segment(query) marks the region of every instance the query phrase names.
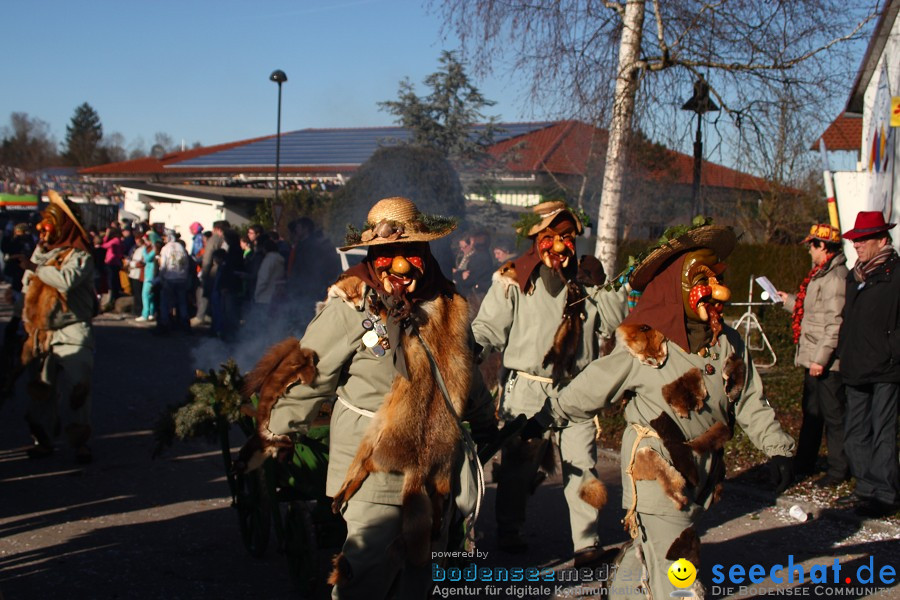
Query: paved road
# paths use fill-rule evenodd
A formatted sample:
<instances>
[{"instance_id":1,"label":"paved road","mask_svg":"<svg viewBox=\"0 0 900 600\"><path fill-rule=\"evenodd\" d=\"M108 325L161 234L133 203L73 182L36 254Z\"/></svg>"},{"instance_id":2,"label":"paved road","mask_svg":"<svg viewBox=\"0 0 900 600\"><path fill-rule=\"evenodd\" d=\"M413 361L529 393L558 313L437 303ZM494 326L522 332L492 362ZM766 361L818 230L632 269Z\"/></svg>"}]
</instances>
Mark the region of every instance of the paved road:
<instances>
[{"instance_id":1,"label":"paved road","mask_svg":"<svg viewBox=\"0 0 900 600\"><path fill-rule=\"evenodd\" d=\"M104 317L98 321L94 405L94 464L79 467L65 448L46 460L29 461L24 453L29 441L23 421L24 403L21 395L0 408L0 595L4 600L53 599L297 599L283 556L271 549L261 560L249 557L241 545L235 510L231 509L221 456L215 443L179 443L160 459L151 459L153 444L150 430L159 412L183 397L198 355L211 356L222 349L204 336L157 337L132 323ZM800 525L766 497L731 487L726 499L708 515L703 533L703 580L712 587L712 565L762 564L766 569L792 555L808 568L839 558L846 574L873 559L876 570L885 565L900 567L900 538L895 530L870 531L832 518L817 518ZM497 552L492 521L493 485L488 488L478 544L487 557L471 560L480 567L513 568L533 565L564 570L571 552L566 513L558 480L542 485L529 507L528 555L508 556ZM620 524L618 464L606 457L598 465L611 493L610 508L604 511L604 543L613 544L626 540ZM503 585L496 597L591 597L598 586L580 583L557 589L555 585ZM486 596L489 590L461 583L438 586L438 592ZM757 595L723 589L709 596L737 598ZM797 590L812 598L826 592L808 583ZM876 596L900 599L900 587L893 586Z\"/></svg>"}]
</instances>

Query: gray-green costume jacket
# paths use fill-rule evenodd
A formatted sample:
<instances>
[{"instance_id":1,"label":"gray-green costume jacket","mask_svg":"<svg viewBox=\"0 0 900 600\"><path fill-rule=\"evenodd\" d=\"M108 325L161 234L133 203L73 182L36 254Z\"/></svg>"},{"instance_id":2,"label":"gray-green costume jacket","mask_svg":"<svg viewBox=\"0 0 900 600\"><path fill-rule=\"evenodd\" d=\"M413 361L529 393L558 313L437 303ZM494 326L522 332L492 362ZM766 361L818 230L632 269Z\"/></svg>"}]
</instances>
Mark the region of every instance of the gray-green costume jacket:
<instances>
[{"instance_id":1,"label":"gray-green costume jacket","mask_svg":"<svg viewBox=\"0 0 900 600\"><path fill-rule=\"evenodd\" d=\"M367 303L334 296L331 292L338 286L331 286L328 300L309 324L301 341L302 347L316 352L318 358L316 379L312 385L293 384L273 408L268 429L277 434L305 430L318 413L322 403L338 398L334 405L330 426L330 451L326 489L327 496L333 496L339 491L365 432L372 422L371 414L380 408L398 372L394 365L399 328L388 320L387 326L390 346L380 358L362 344L362 337L367 332L362 322L371 316L363 305ZM403 473L373 472L352 499L381 504L401 505ZM472 420L474 430L492 420L492 402L483 385L478 386L473 378L468 417ZM363 299L374 296L375 292L366 286L362 294ZM466 368L478 372L470 363ZM453 374L442 373L446 380Z\"/></svg>"},{"instance_id":2,"label":"gray-green costume jacket","mask_svg":"<svg viewBox=\"0 0 900 600\"><path fill-rule=\"evenodd\" d=\"M45 251L38 247L30 258L37 266L33 275L26 276L26 291L28 277L36 276L65 295L67 310L54 312L50 318L50 327L53 331L50 345L69 345L93 348L93 336L91 323L94 313L96 299L94 295L94 269L93 258L86 252L79 249L61 248ZM70 251L60 268L44 265L59 254Z\"/></svg>"},{"instance_id":3,"label":"gray-green costume jacket","mask_svg":"<svg viewBox=\"0 0 900 600\"><path fill-rule=\"evenodd\" d=\"M502 277L497 273L472 325L476 342L483 347L485 352L497 351L503 353L503 366L510 370L549 379L553 365L542 366L543 359L552 345L561 321L567 296L565 286L555 296L550 293L539 275L540 266L532 276L533 287L525 294L513 280ZM597 335L612 336L616 328L625 316L627 308L625 291L614 292L598 287L586 286L585 317L583 324L583 334L575 357L575 373L579 372L597 357ZM545 397L557 395L560 389L549 383L516 377L509 387L503 401L503 409L507 417L522 413L532 415L542 409Z\"/></svg>"},{"instance_id":4,"label":"gray-green costume jacket","mask_svg":"<svg viewBox=\"0 0 900 600\"><path fill-rule=\"evenodd\" d=\"M679 513L700 506L706 509L717 494L717 486L725 474L721 448L731 436L732 423L739 425L754 444L769 456L792 456L795 441L783 431L764 395L760 378L738 333L726 326L707 358L688 353L655 330L638 326L621 326L617 332L618 345L613 353L592 363L555 397L548 400L554 418L575 421L587 420L610 403L626 398L625 418L628 425L622 439L623 507L632 507L632 484L626 470L642 448L650 448L655 455L644 456L646 465L656 465L655 477L636 478L637 512L662 515ZM641 427L653 432L637 441Z\"/></svg>"}]
</instances>

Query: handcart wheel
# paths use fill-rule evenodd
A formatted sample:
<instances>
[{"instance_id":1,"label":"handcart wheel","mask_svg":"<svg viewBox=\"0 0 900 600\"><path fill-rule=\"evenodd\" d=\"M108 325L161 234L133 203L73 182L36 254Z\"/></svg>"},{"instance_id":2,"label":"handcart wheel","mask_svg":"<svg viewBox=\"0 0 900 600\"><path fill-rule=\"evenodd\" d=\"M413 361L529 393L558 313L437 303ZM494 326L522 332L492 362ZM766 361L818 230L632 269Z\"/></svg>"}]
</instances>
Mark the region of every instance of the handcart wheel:
<instances>
[{"instance_id":1,"label":"handcart wheel","mask_svg":"<svg viewBox=\"0 0 900 600\"><path fill-rule=\"evenodd\" d=\"M298 588L302 596L310 596L315 590L318 578L318 547L315 526L307 503L303 501L293 501L288 504L285 522L285 551L288 561L289 572L293 581Z\"/></svg>"},{"instance_id":2,"label":"handcart wheel","mask_svg":"<svg viewBox=\"0 0 900 600\"><path fill-rule=\"evenodd\" d=\"M257 558L264 554L269 541L271 526L271 513L270 502L265 483L265 474L263 469L257 469L248 473L237 476L237 484L238 490L236 500L241 536L244 545L250 555Z\"/></svg>"}]
</instances>

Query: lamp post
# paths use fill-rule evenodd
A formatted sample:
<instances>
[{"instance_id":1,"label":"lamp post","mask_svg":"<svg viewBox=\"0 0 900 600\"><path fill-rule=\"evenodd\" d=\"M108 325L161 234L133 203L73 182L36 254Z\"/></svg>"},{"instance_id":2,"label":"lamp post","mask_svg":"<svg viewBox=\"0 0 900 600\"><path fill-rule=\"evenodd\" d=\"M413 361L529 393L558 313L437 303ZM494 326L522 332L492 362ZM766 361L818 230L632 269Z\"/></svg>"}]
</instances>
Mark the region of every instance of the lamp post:
<instances>
[{"instance_id":1,"label":"lamp post","mask_svg":"<svg viewBox=\"0 0 900 600\"><path fill-rule=\"evenodd\" d=\"M275 70L270 74L269 79L278 84L277 124L276 150L275 171L275 189L273 205L274 228L278 231L282 210L278 197L279 191L280 152L281 109L282 84L287 81L287 77L283 70Z\"/></svg>"},{"instance_id":2,"label":"lamp post","mask_svg":"<svg viewBox=\"0 0 900 600\"><path fill-rule=\"evenodd\" d=\"M702 115L708 112L714 112L720 109L709 96L709 86L701 76L694 84L693 96L682 106L682 110L688 110L694 112L697 116L697 120L694 145L693 185L692 194L692 217L705 213L705 207L700 196L700 186L703 150L702 149Z\"/></svg>"}]
</instances>

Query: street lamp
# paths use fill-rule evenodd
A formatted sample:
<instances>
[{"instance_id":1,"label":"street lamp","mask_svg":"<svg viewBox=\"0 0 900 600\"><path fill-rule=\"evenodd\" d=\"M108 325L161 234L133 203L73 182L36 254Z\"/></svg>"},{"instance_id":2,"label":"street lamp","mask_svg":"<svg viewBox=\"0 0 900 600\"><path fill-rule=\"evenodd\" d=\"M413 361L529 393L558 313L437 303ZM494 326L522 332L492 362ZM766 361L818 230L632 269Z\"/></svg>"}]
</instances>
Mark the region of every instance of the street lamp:
<instances>
[{"instance_id":1,"label":"street lamp","mask_svg":"<svg viewBox=\"0 0 900 600\"><path fill-rule=\"evenodd\" d=\"M282 211L278 196L279 190L280 150L281 108L282 84L287 81L287 77L283 70L275 70L270 74L269 79L278 84L277 124L276 150L275 171L275 191L273 205L273 212L275 229L277 230L279 225Z\"/></svg>"},{"instance_id":2,"label":"street lamp","mask_svg":"<svg viewBox=\"0 0 900 600\"><path fill-rule=\"evenodd\" d=\"M715 112L720 109L709 96L709 86L701 76L694 84L693 96L682 106L682 110L688 110L694 112L697 116L697 120L694 147L693 183L692 198L692 216L702 215L705 211L705 207L700 197L700 186L702 159L703 152L702 147L702 135L701 131L702 115L708 112Z\"/></svg>"}]
</instances>

